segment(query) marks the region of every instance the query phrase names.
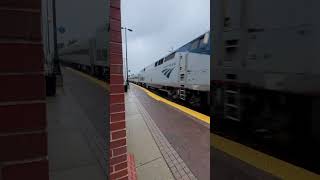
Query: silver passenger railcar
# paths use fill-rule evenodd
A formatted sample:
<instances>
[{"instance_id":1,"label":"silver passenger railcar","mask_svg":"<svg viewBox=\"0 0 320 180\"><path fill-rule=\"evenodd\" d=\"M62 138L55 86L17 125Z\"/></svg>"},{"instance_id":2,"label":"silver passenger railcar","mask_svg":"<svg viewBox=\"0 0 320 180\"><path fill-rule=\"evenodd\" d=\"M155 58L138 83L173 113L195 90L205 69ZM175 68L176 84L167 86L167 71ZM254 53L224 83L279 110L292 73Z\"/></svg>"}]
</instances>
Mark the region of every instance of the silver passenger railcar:
<instances>
[{"instance_id":1,"label":"silver passenger railcar","mask_svg":"<svg viewBox=\"0 0 320 180\"><path fill-rule=\"evenodd\" d=\"M107 59L107 30L106 26L102 28L98 29L94 37L81 41L79 41L61 50L60 50L59 54L62 62L69 65L103 79L108 79L109 75L109 65Z\"/></svg>"}]
</instances>

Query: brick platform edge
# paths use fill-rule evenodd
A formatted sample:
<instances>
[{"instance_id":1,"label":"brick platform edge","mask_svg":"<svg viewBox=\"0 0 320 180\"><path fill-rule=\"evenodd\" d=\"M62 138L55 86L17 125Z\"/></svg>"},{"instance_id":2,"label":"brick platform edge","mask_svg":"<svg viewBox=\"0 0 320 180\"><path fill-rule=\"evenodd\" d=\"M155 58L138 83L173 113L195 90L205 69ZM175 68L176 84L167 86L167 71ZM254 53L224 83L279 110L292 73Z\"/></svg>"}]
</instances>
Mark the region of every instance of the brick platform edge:
<instances>
[{"instance_id":1,"label":"brick platform edge","mask_svg":"<svg viewBox=\"0 0 320 180\"><path fill-rule=\"evenodd\" d=\"M46 128L47 124L46 117L45 86L43 50L41 34L41 0L7 0L0 2L0 20L1 24L0 33L0 52L1 56L0 65L0 159L0 180L7 180L30 179L35 180L49 180L47 153L47 132Z\"/></svg>"},{"instance_id":2,"label":"brick platform edge","mask_svg":"<svg viewBox=\"0 0 320 180\"><path fill-rule=\"evenodd\" d=\"M108 32L109 40L108 53L108 57L110 64L110 95L109 99L110 125L109 163L109 176L111 180L116 179L120 180L124 180L133 179L131 176L132 168L128 168L132 166L132 156L128 156L127 149L126 127L125 114L124 91L123 68L122 47L121 24L121 9L120 11L121 4L120 0L110 0L109 9L109 23Z\"/></svg>"}]
</instances>

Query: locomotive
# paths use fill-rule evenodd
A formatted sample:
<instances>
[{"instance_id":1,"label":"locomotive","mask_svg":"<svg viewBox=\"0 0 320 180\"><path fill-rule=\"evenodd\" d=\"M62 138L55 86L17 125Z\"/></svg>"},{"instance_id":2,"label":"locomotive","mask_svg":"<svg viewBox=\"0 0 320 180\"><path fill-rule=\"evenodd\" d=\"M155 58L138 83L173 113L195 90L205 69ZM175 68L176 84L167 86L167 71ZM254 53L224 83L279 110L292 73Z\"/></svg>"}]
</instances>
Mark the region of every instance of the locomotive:
<instances>
[{"instance_id":1,"label":"locomotive","mask_svg":"<svg viewBox=\"0 0 320 180\"><path fill-rule=\"evenodd\" d=\"M296 159L305 167L319 172L320 164L311 162L319 162L320 126L319 120L320 116L319 110L320 100L320 65L318 49L320 45L320 24L317 18L319 14L318 8L320 3L314 0L302 1L297 0L285 1L268 0L260 1L237 1L226 3L227 1L217 0L212 3L212 35L213 51L211 68L212 114L214 121L211 125L211 132L221 134L245 142L251 142L266 147L266 152L274 152L280 156Z\"/></svg>"},{"instance_id":2,"label":"locomotive","mask_svg":"<svg viewBox=\"0 0 320 180\"><path fill-rule=\"evenodd\" d=\"M159 91L171 98L181 100L189 103L194 106L208 108L210 104L210 33L206 32L200 36L157 61L144 68L137 74L129 77L129 81L147 88Z\"/></svg>"}]
</instances>

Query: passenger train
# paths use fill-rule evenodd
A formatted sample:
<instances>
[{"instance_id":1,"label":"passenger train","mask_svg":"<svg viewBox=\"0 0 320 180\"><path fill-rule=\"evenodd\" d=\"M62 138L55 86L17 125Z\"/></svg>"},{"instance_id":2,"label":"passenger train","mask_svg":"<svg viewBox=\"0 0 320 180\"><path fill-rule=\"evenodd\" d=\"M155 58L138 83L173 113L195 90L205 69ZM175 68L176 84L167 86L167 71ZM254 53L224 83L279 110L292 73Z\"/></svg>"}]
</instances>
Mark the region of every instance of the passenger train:
<instances>
[{"instance_id":1,"label":"passenger train","mask_svg":"<svg viewBox=\"0 0 320 180\"><path fill-rule=\"evenodd\" d=\"M129 77L129 81L147 88L163 92L168 96L174 99L178 99L189 103L192 105L200 107L208 108L210 104L210 35L209 31L173 52L157 61L144 68L137 74Z\"/></svg>"},{"instance_id":2,"label":"passenger train","mask_svg":"<svg viewBox=\"0 0 320 180\"><path fill-rule=\"evenodd\" d=\"M211 76L212 108L214 123L211 127L211 132L231 138L238 142L248 144L252 147L262 149L266 152L307 169L320 173L320 86L320 56L319 52L320 44L320 22L318 18L320 14L318 10L320 2L315 0L302 1L298 0L286 0L282 1L270 0L260 1L230 1L226 3L222 1L215 1L211 4L213 16L211 20L212 40L213 47ZM295 12L294 16L291 14L293 9L300 10Z\"/></svg>"},{"instance_id":3,"label":"passenger train","mask_svg":"<svg viewBox=\"0 0 320 180\"><path fill-rule=\"evenodd\" d=\"M68 65L73 67L91 74L102 79L109 79L109 66L107 60L107 47L108 43L107 36L107 27L102 27L97 30L94 36L85 40L81 40L59 51L59 55L61 62Z\"/></svg>"}]
</instances>

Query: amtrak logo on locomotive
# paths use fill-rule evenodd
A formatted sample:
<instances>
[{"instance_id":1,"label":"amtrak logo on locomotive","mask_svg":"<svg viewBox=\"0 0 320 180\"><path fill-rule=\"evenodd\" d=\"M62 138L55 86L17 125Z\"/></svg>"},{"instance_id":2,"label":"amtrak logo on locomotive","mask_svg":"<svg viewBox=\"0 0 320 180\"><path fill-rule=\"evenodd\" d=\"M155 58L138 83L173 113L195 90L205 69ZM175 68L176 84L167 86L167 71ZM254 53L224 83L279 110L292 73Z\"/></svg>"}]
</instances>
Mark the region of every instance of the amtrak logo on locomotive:
<instances>
[{"instance_id":1,"label":"amtrak logo on locomotive","mask_svg":"<svg viewBox=\"0 0 320 180\"><path fill-rule=\"evenodd\" d=\"M174 69L176 64L174 63L169 65L168 65L163 68L166 68L161 71L168 79L170 76L170 75Z\"/></svg>"}]
</instances>

